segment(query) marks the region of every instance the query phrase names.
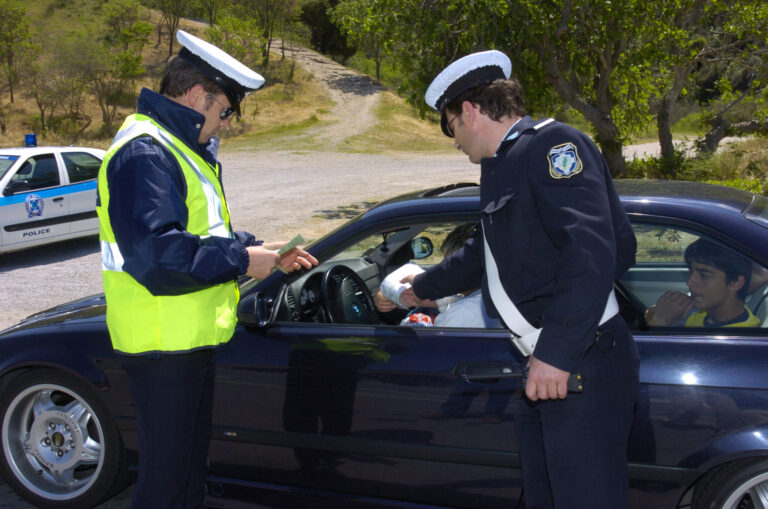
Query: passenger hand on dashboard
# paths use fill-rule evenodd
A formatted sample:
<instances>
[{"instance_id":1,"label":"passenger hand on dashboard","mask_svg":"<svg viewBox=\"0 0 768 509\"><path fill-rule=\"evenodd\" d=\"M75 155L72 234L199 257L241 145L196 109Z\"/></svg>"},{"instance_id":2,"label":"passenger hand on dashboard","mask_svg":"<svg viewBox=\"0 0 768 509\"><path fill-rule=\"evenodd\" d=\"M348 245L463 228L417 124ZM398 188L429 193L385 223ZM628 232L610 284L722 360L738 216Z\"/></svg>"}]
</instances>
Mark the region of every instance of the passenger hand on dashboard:
<instances>
[{"instance_id":1,"label":"passenger hand on dashboard","mask_svg":"<svg viewBox=\"0 0 768 509\"><path fill-rule=\"evenodd\" d=\"M682 321L692 310L694 302L691 297L680 292L674 291L666 291L659 299L656 305L647 309L645 314L646 322L652 326L671 326Z\"/></svg>"}]
</instances>

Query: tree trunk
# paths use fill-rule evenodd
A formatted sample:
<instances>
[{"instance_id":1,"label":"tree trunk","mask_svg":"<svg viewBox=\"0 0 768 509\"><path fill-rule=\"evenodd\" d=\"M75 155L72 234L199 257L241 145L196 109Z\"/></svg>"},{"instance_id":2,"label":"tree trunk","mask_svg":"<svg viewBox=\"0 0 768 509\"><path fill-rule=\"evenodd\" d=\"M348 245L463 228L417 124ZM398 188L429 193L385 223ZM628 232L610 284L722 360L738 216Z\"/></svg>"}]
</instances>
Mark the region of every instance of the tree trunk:
<instances>
[{"instance_id":1,"label":"tree trunk","mask_svg":"<svg viewBox=\"0 0 768 509\"><path fill-rule=\"evenodd\" d=\"M666 98L659 104L659 110L657 113L657 124L658 136L661 149L661 155L663 159L671 160L675 154L675 149L672 137L671 124L671 106L668 100Z\"/></svg>"},{"instance_id":2,"label":"tree trunk","mask_svg":"<svg viewBox=\"0 0 768 509\"><path fill-rule=\"evenodd\" d=\"M698 145L700 155L701 154L713 154L717 149L721 140L725 137L727 125L727 121L722 117L718 117L713 123L712 127L709 132L706 133Z\"/></svg>"}]
</instances>

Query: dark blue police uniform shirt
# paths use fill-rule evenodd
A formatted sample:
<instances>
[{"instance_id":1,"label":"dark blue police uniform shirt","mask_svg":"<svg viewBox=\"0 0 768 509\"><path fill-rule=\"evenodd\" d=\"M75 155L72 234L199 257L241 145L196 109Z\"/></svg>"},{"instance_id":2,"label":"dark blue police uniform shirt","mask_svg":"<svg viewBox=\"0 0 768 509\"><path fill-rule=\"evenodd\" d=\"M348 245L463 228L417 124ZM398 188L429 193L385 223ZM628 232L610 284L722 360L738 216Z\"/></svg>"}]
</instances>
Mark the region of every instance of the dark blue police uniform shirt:
<instances>
[{"instance_id":1,"label":"dark blue police uniform shirt","mask_svg":"<svg viewBox=\"0 0 768 509\"><path fill-rule=\"evenodd\" d=\"M481 191L482 223L505 290L525 318L533 325L543 328L534 353L538 359L564 370L576 371L584 354L594 340L594 334L614 282L635 262L636 240L625 212L615 191L608 167L598 149L584 133L560 122L536 123L526 115L508 132L495 157L483 159L481 163ZM459 251L417 277L414 282L414 291L421 298L438 298L481 283L484 299L491 316L499 317L490 297L484 269L483 241L480 232ZM553 157L566 150L573 164L570 168L553 168Z\"/></svg>"},{"instance_id":2,"label":"dark blue police uniform shirt","mask_svg":"<svg viewBox=\"0 0 768 509\"><path fill-rule=\"evenodd\" d=\"M107 170L107 180L110 191L109 216L124 262L123 269L155 295L179 295L235 279L247 270L248 257L245 247L255 242L254 236L243 232L235 232L234 238L210 237L203 239L187 232L188 210L185 202L187 190L182 171L175 157L164 147L148 135L131 140L119 149L110 161ZM199 145L198 138L206 117L146 88L140 92L137 110L161 124L212 165L218 164L208 145Z\"/></svg>"}]
</instances>

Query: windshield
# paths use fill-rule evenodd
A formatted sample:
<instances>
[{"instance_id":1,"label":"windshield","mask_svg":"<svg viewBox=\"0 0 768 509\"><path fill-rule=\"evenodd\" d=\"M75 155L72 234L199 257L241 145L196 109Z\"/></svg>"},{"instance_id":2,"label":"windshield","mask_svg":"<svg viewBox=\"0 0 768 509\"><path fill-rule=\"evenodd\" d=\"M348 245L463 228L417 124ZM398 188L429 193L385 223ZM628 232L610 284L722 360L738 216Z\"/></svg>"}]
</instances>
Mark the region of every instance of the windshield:
<instances>
[{"instance_id":1,"label":"windshield","mask_svg":"<svg viewBox=\"0 0 768 509\"><path fill-rule=\"evenodd\" d=\"M9 168L13 165L16 160L20 157L16 155L0 155L0 180L4 177Z\"/></svg>"}]
</instances>

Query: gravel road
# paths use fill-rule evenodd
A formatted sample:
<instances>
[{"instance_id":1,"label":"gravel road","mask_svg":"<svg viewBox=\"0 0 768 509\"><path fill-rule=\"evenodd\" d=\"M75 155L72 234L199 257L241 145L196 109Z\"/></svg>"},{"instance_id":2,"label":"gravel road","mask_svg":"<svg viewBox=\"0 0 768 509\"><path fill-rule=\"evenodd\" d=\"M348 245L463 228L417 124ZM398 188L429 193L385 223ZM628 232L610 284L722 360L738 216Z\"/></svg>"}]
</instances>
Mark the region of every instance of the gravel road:
<instances>
[{"instance_id":1,"label":"gravel road","mask_svg":"<svg viewBox=\"0 0 768 509\"><path fill-rule=\"evenodd\" d=\"M479 167L469 163L463 154L433 155L372 155L329 153L289 153L285 152L223 153L220 158L223 166L224 186L230 208L234 229L248 231L265 240L287 240L299 232L307 239L317 238L347 220L343 208L362 209L365 203L375 202L409 191L462 181L477 182L479 178ZM101 292L100 257L97 238L91 237L32 249L0 256L0 329L10 326L30 314L73 299Z\"/></svg>"}]
</instances>

